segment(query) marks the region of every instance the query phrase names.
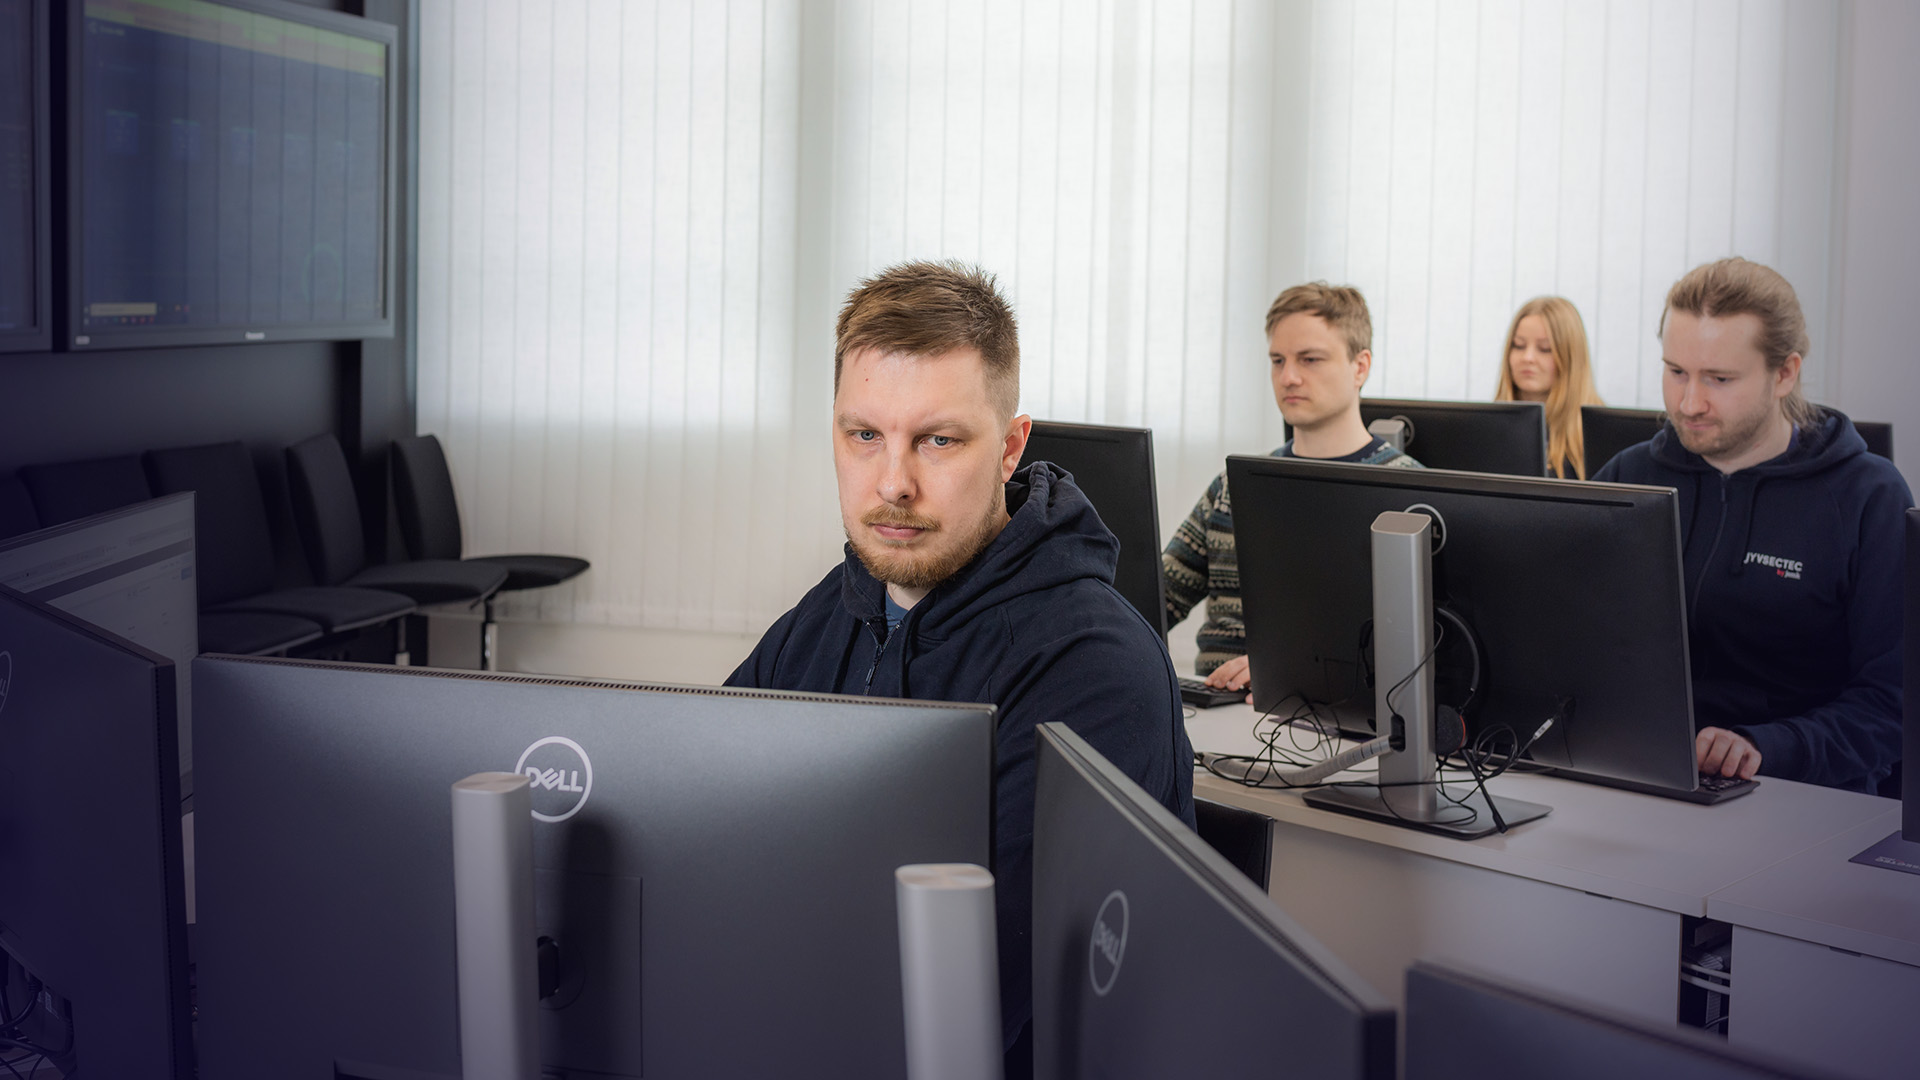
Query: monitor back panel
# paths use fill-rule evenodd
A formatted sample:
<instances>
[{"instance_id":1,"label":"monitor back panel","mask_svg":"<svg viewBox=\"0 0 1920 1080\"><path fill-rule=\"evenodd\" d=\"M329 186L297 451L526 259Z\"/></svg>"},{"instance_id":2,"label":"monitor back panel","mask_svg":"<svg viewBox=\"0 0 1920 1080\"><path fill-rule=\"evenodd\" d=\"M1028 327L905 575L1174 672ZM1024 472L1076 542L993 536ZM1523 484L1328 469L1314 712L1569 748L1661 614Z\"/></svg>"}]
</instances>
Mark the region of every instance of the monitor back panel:
<instances>
[{"instance_id":1,"label":"monitor back panel","mask_svg":"<svg viewBox=\"0 0 1920 1080\"><path fill-rule=\"evenodd\" d=\"M1035 421L1021 464L1049 461L1068 472L1121 545L1114 585L1159 634L1165 635L1165 604L1151 431L1146 429Z\"/></svg>"},{"instance_id":2,"label":"monitor back panel","mask_svg":"<svg viewBox=\"0 0 1920 1080\"><path fill-rule=\"evenodd\" d=\"M1034 870L1034 1075L1048 1080L1295 1075L1332 1078L1393 1076L1394 1015L1390 1004L1296 925L1258 888L1063 725L1042 726L1038 762Z\"/></svg>"},{"instance_id":3,"label":"monitor back panel","mask_svg":"<svg viewBox=\"0 0 1920 1080\"><path fill-rule=\"evenodd\" d=\"M1755 1057L1729 1046L1726 1039L1679 1027L1661 1028L1566 1001L1538 989L1508 983L1446 965L1420 961L1406 975L1405 1080L1618 1080L1624 1078L1711 1080L1812 1080L1816 1076L1786 1063Z\"/></svg>"},{"instance_id":4,"label":"monitor back panel","mask_svg":"<svg viewBox=\"0 0 1920 1080\"><path fill-rule=\"evenodd\" d=\"M1379 419L1404 418L1412 425L1412 438L1405 450L1428 468L1537 477L1547 475L1547 433L1543 406L1530 402L1450 402L1404 399L1361 399L1362 422L1370 424Z\"/></svg>"},{"instance_id":5,"label":"monitor back panel","mask_svg":"<svg viewBox=\"0 0 1920 1080\"><path fill-rule=\"evenodd\" d=\"M1667 422L1664 411L1605 407L1588 405L1581 408L1583 439L1588 475L1591 476L1621 451L1652 438Z\"/></svg>"},{"instance_id":6,"label":"monitor back panel","mask_svg":"<svg viewBox=\"0 0 1920 1080\"><path fill-rule=\"evenodd\" d=\"M1444 517L1446 540L1434 561L1434 596L1473 626L1482 650L1482 673L1467 719L1473 730L1500 723L1529 734L1547 717L1572 707L1533 748L1534 759L1575 771L1689 790L1695 785L1691 691L1675 496L1664 489L1240 457L1229 459L1255 707L1292 712L1289 695L1304 694L1345 730L1368 730L1374 703L1364 636L1372 616L1370 528L1378 513L1426 504ZM1456 705L1464 694L1471 654L1444 622L1436 671L1442 701ZM1394 682L1407 673L1372 673Z\"/></svg>"},{"instance_id":7,"label":"monitor back panel","mask_svg":"<svg viewBox=\"0 0 1920 1080\"><path fill-rule=\"evenodd\" d=\"M168 660L7 589L0 589L0 946L73 1007L74 1066L90 1077L193 1077L173 667Z\"/></svg>"},{"instance_id":8,"label":"monitor back panel","mask_svg":"<svg viewBox=\"0 0 1920 1080\"><path fill-rule=\"evenodd\" d=\"M638 689L617 684L292 662L204 658L198 666L202 753L197 778L202 1076L211 1080L272 1075L458 1075L449 787L481 770L536 773L533 822L538 928L562 945L561 990L541 1008L542 1063L601 1077L898 1074L905 1057L892 870L905 862L989 862L991 710L981 707L710 690Z\"/></svg>"}]
</instances>

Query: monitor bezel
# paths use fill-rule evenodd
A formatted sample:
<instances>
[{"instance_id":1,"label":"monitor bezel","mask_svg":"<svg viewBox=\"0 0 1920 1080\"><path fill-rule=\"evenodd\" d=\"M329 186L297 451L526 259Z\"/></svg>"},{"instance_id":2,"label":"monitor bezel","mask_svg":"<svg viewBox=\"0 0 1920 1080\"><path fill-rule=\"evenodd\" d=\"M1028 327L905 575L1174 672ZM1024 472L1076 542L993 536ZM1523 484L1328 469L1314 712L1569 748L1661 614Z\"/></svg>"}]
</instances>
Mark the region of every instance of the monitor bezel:
<instances>
[{"instance_id":1,"label":"monitor bezel","mask_svg":"<svg viewBox=\"0 0 1920 1080\"><path fill-rule=\"evenodd\" d=\"M0 353L45 352L52 348L54 274L52 262L52 174L51 33L51 0L26 0L30 19L31 108L33 168L32 226L33 244L34 326L26 328L0 331Z\"/></svg>"},{"instance_id":2,"label":"monitor bezel","mask_svg":"<svg viewBox=\"0 0 1920 1080\"><path fill-rule=\"evenodd\" d=\"M64 321L61 332L63 348L75 352L204 345L237 345L308 341L343 341L394 337L398 246L396 237L400 109L398 27L377 20L276 0L197 0L203 2L379 42L385 47L387 60L384 90L385 137L381 170L381 318L364 322L312 323L265 327L147 327L82 331L85 219L83 187L85 181L83 124L85 117L85 0L73 0L67 5L64 48L59 50L65 63L65 163L66 237Z\"/></svg>"},{"instance_id":3,"label":"monitor bezel","mask_svg":"<svg viewBox=\"0 0 1920 1080\"><path fill-rule=\"evenodd\" d=\"M1164 640L1169 630L1166 618L1166 592L1164 576L1159 571L1163 539L1160 530L1156 469L1152 429L1146 428L1035 419L1032 423L1027 449L1023 450L1020 466L1024 467L1033 461L1046 459L1032 457L1032 436L1103 446L1139 447L1144 450L1146 466L1146 497L1150 505L1149 522L1153 536L1152 557L1156 578L1154 614L1140 613Z\"/></svg>"}]
</instances>

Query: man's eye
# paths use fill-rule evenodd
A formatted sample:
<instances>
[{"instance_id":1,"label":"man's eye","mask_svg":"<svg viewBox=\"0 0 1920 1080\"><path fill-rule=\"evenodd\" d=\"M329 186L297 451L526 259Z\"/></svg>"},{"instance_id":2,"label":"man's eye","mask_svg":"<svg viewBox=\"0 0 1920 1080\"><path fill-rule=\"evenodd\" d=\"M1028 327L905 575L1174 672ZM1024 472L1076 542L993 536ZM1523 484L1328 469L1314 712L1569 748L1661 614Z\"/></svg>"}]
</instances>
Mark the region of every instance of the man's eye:
<instances>
[{"instance_id":1,"label":"man's eye","mask_svg":"<svg viewBox=\"0 0 1920 1080\"><path fill-rule=\"evenodd\" d=\"M928 441L937 448L945 448L954 444L955 440L951 437L940 435L929 436Z\"/></svg>"},{"instance_id":2,"label":"man's eye","mask_svg":"<svg viewBox=\"0 0 1920 1080\"><path fill-rule=\"evenodd\" d=\"M858 441L870 443L876 441L879 437L877 433L869 430L857 431L854 436Z\"/></svg>"}]
</instances>

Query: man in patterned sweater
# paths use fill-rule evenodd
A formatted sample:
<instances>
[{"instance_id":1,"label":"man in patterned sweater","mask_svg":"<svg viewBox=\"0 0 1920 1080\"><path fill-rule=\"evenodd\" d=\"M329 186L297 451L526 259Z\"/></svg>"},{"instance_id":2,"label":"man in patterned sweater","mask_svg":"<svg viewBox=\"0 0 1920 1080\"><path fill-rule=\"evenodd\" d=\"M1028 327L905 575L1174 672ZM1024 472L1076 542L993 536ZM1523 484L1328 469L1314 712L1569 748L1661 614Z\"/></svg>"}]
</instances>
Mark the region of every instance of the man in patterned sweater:
<instances>
[{"instance_id":1,"label":"man in patterned sweater","mask_svg":"<svg viewBox=\"0 0 1920 1080\"><path fill-rule=\"evenodd\" d=\"M1371 324L1366 302L1357 289L1318 282L1288 288L1272 303L1266 318L1271 380L1276 403L1294 435L1275 455L1418 469L1420 463L1368 432L1360 413L1360 393L1371 368ZM1229 493L1224 472L1214 479L1162 553L1169 627L1181 621L1203 597L1206 601L1206 619L1197 634L1197 671L1212 686L1236 690L1248 687L1249 675Z\"/></svg>"}]
</instances>

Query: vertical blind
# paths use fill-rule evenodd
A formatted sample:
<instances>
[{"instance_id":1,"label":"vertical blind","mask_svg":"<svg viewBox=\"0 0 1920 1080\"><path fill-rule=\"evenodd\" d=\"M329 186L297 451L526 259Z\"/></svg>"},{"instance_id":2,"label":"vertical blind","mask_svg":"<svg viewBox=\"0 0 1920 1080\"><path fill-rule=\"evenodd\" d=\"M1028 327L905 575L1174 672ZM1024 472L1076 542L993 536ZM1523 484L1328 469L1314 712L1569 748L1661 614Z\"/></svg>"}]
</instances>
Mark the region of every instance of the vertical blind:
<instances>
[{"instance_id":1,"label":"vertical blind","mask_svg":"<svg viewBox=\"0 0 1920 1080\"><path fill-rule=\"evenodd\" d=\"M565 2L423 0L421 22L419 424L447 444L471 551L543 550L581 553L596 567L574 585L512 600L518 617L752 632L763 628L838 560L841 538L827 432L834 314L855 281L904 258L959 258L997 273L1022 322L1023 408L1037 417L1153 427L1164 530L1183 514L1228 453L1269 450L1282 436L1265 378L1263 311L1281 287L1316 277L1360 285L1374 309L1377 395L1490 397L1512 308L1539 292L1568 295L1586 315L1602 392L1614 404L1658 404L1656 320L1665 287L1691 264L1734 252L1779 266L1800 289L1819 346L1824 332L1839 22L1833 3L1263 2L1212 0Z\"/></svg>"}]
</instances>

